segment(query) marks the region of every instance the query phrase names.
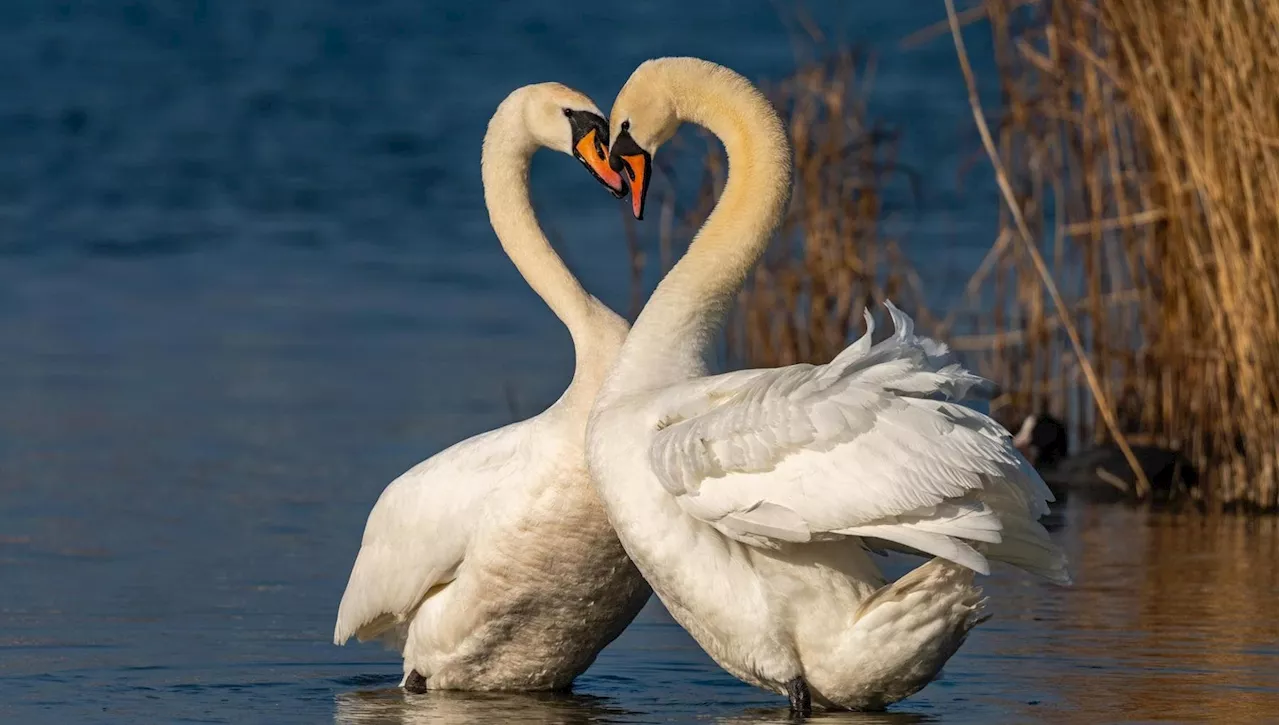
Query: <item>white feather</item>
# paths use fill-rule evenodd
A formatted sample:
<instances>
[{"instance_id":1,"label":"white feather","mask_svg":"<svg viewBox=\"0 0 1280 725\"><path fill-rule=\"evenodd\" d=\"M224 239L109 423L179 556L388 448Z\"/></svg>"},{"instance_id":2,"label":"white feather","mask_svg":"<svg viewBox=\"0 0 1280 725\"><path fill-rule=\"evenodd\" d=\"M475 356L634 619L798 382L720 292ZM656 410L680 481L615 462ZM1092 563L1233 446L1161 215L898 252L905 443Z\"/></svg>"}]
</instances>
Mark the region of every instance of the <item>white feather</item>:
<instances>
[{"instance_id":1,"label":"white feather","mask_svg":"<svg viewBox=\"0 0 1280 725\"><path fill-rule=\"evenodd\" d=\"M1044 546L1038 558L1031 548L987 548L988 555L1057 581L1065 579L1064 562L1034 519L1053 498L1038 475L1012 446L1006 431L991 419L954 401L954 392L981 389L984 382L947 358L944 346L914 335L911 319L889 303L897 328L891 338L871 346L871 329L826 366L804 365L727 374L671 386L661 392L658 405L680 419L653 435L648 462L663 487L690 514L742 542L807 540L811 534L867 535L890 540L987 572L983 557L963 542L991 542L1006 521L1025 521L1018 531ZM975 511L985 512L975 529ZM936 536L955 540L937 544Z\"/></svg>"}]
</instances>

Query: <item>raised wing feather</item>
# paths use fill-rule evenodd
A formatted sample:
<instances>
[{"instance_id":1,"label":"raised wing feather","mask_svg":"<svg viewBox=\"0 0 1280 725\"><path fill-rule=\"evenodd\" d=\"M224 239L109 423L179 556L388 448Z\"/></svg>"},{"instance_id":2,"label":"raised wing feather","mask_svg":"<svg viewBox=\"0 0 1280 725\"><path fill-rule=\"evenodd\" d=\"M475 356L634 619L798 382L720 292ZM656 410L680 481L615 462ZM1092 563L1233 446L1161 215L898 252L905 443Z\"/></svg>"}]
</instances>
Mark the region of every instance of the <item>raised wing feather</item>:
<instances>
[{"instance_id":1,"label":"raised wing feather","mask_svg":"<svg viewBox=\"0 0 1280 725\"><path fill-rule=\"evenodd\" d=\"M1060 581L1066 580L1065 560L1036 521L1053 498L1035 471L1013 447L1007 431L985 415L954 402L971 394L988 394L993 386L949 360L945 346L914 334L911 319L889 303L896 335L872 346L872 321L868 314L868 332L825 366L800 365L713 377L668 389L662 401L669 412L650 449L650 463L659 481L685 511L738 541L763 547L851 536L878 538L949 559L986 573L986 554Z\"/></svg>"},{"instance_id":2,"label":"raised wing feather","mask_svg":"<svg viewBox=\"0 0 1280 725\"><path fill-rule=\"evenodd\" d=\"M488 432L454 445L413 468L387 486L368 517L360 549L339 607L334 634L334 643L341 645L353 635L363 641L381 636L410 618L433 590L452 581L463 561L486 500L508 479L520 474L533 419Z\"/></svg>"}]
</instances>

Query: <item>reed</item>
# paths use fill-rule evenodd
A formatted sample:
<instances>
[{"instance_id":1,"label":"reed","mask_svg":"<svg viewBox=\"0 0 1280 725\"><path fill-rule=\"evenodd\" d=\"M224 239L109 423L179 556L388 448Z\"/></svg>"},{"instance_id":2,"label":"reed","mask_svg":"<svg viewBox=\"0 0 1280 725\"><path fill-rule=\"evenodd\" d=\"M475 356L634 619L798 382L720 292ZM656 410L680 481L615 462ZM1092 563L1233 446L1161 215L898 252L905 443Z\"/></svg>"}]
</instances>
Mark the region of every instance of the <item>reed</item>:
<instances>
[{"instance_id":1,"label":"reed","mask_svg":"<svg viewBox=\"0 0 1280 725\"><path fill-rule=\"evenodd\" d=\"M865 103L870 86L872 64L852 52L844 51L805 64L784 81L766 89L786 122L794 154L793 199L781 230L737 300L726 328L727 349L731 357L759 367L830 361L862 327L861 309L872 309L888 297L910 309L924 309L915 273L902 255L896 240L881 233L887 207L899 205L893 196L909 197L914 176L896 160L897 133L872 120Z\"/></svg>"},{"instance_id":2,"label":"reed","mask_svg":"<svg viewBox=\"0 0 1280 725\"><path fill-rule=\"evenodd\" d=\"M1012 186L1013 204L1004 208L1001 244L968 288L988 291L972 322L977 334L952 340L954 345L982 355L985 369L1003 384L1012 409L1051 411L1069 421L1084 442L1127 435L1181 450L1205 473L1202 495L1211 504L1276 509L1278 413L1277 312L1278 223L1277 144L1277 5L1239 0L1040 0L989 0L984 6L993 37L1002 98L995 132L996 164ZM1018 215L1028 226L1035 250L1016 244ZM1089 367L1096 371L1099 390L1080 384ZM1035 270L1035 251L1047 261L1049 281ZM1069 343L1070 326L1079 331L1083 356ZM1062 293L1061 310L1046 292L1052 284ZM1108 431L1102 412L1117 420L1119 432Z\"/></svg>"}]
</instances>

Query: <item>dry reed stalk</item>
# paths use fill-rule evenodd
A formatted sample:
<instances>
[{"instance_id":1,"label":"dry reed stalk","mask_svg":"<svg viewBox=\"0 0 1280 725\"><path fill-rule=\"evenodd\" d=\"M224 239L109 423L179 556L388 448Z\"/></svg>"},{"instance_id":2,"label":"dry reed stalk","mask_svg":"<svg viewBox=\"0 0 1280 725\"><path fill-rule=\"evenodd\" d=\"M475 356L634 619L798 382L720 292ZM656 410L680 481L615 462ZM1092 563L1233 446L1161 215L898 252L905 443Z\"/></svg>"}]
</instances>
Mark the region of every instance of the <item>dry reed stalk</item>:
<instances>
[{"instance_id":1,"label":"dry reed stalk","mask_svg":"<svg viewBox=\"0 0 1280 725\"><path fill-rule=\"evenodd\" d=\"M1067 307L1047 265L1041 255L1020 211L1019 203L1001 163L982 111L976 84L960 32L960 26L952 0L944 0L959 61L968 89L969 99L977 126L995 171L998 184L1029 256L1062 321L1087 383L1108 430L1131 467L1137 483L1136 493L1140 498L1150 494L1150 484L1145 473L1133 453L1122 431L1107 394L1085 348ZM1095 313L1094 320L1100 319Z\"/></svg>"},{"instance_id":2,"label":"dry reed stalk","mask_svg":"<svg viewBox=\"0 0 1280 725\"><path fill-rule=\"evenodd\" d=\"M911 309L923 302L909 269L893 241L880 236L885 192L902 172L895 163L895 135L869 122L864 102L869 71L859 66L853 53L841 52L825 60L807 63L769 94L785 120L794 152L794 181L792 203L780 233L740 295L728 326L729 354L754 366L786 365L800 362L825 363L838 353L862 324L860 311L890 297Z\"/></svg>"},{"instance_id":3,"label":"dry reed stalk","mask_svg":"<svg viewBox=\"0 0 1280 725\"><path fill-rule=\"evenodd\" d=\"M1275 509L1280 405L1277 312L1280 183L1277 178L1277 5L1237 0L1038 0L989 0L984 6L994 36L1004 115L997 129L997 166L1006 169L1010 208L1004 213L1003 234L1024 225L1033 245L1000 248L968 287L997 289L997 309L1017 314L985 317L975 327L990 343L984 368L1005 386L1014 407L1051 411L1071 421L1082 438L1106 439L1096 419L1180 449L1203 471L1203 497L1212 503ZM1078 365L1062 367L1063 351L1084 351ZM1056 314L1045 309L1045 293L1061 292ZM1092 367L1097 375L1087 387L1072 380ZM965 346L980 346L981 336L969 336Z\"/></svg>"}]
</instances>

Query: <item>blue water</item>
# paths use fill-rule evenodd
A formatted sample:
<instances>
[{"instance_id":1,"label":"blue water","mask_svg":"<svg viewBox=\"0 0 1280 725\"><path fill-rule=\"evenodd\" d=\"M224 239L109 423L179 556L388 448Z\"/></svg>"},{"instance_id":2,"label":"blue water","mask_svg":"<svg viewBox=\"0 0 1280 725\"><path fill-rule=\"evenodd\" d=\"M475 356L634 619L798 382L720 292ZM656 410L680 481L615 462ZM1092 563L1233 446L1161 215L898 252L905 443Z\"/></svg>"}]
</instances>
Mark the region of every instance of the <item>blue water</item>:
<instances>
[{"instance_id":1,"label":"blue water","mask_svg":"<svg viewBox=\"0 0 1280 725\"><path fill-rule=\"evenodd\" d=\"M479 143L489 114L506 92L531 81L558 80L585 90L604 108L636 64L657 55L698 54L762 79L784 76L792 60L792 14L769 1L644 3L239 1L23 2L0 3L0 720L26 723L115 721L186 722L761 722L782 717L779 700L723 675L654 603L580 681L571 697L402 696L395 656L371 646L337 648L328 643L333 617L368 509L388 480L453 441L536 410L562 391L573 366L568 337L507 263L487 225L479 185ZM976 632L938 682L882 718L901 722L1269 720L1276 710L1276 534L1274 522L1200 521L1072 503L1057 534L1081 563L1077 588L1064 592L1001 573L987 585L997 617ZM920 198L899 213L903 247L941 280L975 264L992 239L995 191L971 152L977 149L952 48L946 37L906 52L899 40L942 17L941 4L809 2L810 11L829 37L863 44L879 57L872 94L873 112L903 130L901 157L921 174ZM630 296L619 206L570 159L542 154L532 178L541 218L587 287L619 310ZM988 44L980 27L968 35L979 58Z\"/></svg>"}]
</instances>

